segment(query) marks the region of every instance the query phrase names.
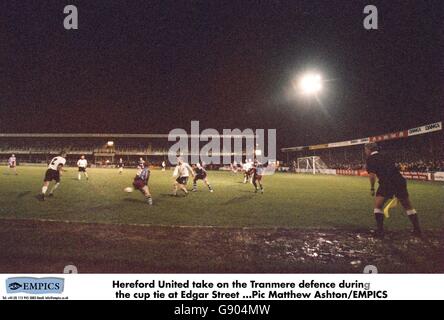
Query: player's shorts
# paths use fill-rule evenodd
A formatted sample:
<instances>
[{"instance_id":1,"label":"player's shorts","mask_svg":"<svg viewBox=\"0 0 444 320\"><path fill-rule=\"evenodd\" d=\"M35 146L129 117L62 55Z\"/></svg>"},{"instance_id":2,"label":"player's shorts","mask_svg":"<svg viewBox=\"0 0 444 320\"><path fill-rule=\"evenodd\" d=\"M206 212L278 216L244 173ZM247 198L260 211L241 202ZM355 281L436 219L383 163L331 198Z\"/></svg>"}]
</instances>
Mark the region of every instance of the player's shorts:
<instances>
[{"instance_id":1,"label":"player's shorts","mask_svg":"<svg viewBox=\"0 0 444 320\"><path fill-rule=\"evenodd\" d=\"M133 184L134 188L138 190L142 190L147 184L141 179L134 179Z\"/></svg>"},{"instance_id":2,"label":"player's shorts","mask_svg":"<svg viewBox=\"0 0 444 320\"><path fill-rule=\"evenodd\" d=\"M78 167L78 171L81 172L86 172L86 167Z\"/></svg>"},{"instance_id":3,"label":"player's shorts","mask_svg":"<svg viewBox=\"0 0 444 320\"><path fill-rule=\"evenodd\" d=\"M44 181L45 182L49 182L53 180L57 182L58 184L60 181L60 174L58 170L48 169L47 170L45 174Z\"/></svg>"},{"instance_id":4,"label":"player's shorts","mask_svg":"<svg viewBox=\"0 0 444 320\"><path fill-rule=\"evenodd\" d=\"M261 181L262 177L262 175L255 174L253 177L253 180L256 181Z\"/></svg>"},{"instance_id":5,"label":"player's shorts","mask_svg":"<svg viewBox=\"0 0 444 320\"><path fill-rule=\"evenodd\" d=\"M204 180L207 176L206 174L199 174L194 177L194 181L200 180Z\"/></svg>"},{"instance_id":6,"label":"player's shorts","mask_svg":"<svg viewBox=\"0 0 444 320\"><path fill-rule=\"evenodd\" d=\"M177 183L184 185L186 185L188 181L188 177L178 177L176 180Z\"/></svg>"},{"instance_id":7,"label":"player's shorts","mask_svg":"<svg viewBox=\"0 0 444 320\"><path fill-rule=\"evenodd\" d=\"M381 196L385 198L391 198L395 196L399 199L404 199L408 197L409 196L407 188L407 184L405 179L394 182L386 183L381 183L378 188L376 194L376 196Z\"/></svg>"}]
</instances>

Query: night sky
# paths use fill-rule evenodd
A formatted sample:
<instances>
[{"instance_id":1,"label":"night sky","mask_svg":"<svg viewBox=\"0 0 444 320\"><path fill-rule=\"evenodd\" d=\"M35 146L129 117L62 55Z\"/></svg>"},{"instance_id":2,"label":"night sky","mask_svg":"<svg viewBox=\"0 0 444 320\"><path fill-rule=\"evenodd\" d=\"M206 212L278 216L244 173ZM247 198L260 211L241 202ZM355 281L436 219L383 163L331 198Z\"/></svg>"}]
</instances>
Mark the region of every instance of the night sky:
<instances>
[{"instance_id":1,"label":"night sky","mask_svg":"<svg viewBox=\"0 0 444 320\"><path fill-rule=\"evenodd\" d=\"M190 120L201 120L201 128L277 128L279 147L327 142L356 138L414 127L444 119L444 1L249 1L245 0L229 1L11 1L0 2L0 132L75 132L166 133L175 127L190 130ZM317 70L328 80L318 102L297 97L292 94L291 83L295 76L308 69ZM379 12L379 30L369 31L363 28L363 7L368 4L376 5ZM63 28L63 7L69 4L77 5L79 12L79 29L68 31Z\"/></svg>"}]
</instances>

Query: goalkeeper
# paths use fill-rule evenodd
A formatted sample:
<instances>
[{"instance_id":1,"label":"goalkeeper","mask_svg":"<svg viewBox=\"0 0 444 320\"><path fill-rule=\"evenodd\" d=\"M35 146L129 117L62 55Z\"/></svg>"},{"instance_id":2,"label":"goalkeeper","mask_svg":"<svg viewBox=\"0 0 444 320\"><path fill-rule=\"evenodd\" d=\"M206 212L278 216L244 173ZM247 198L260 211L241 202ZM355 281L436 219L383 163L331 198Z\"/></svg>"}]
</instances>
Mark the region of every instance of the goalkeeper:
<instances>
[{"instance_id":1,"label":"goalkeeper","mask_svg":"<svg viewBox=\"0 0 444 320\"><path fill-rule=\"evenodd\" d=\"M400 202L411 222L413 226L413 234L416 236L421 236L421 231L417 214L411 203L407 189L407 185L406 181L395 166L393 162L389 160L386 156L379 153L379 146L375 143L367 143L365 146L365 151L367 158L366 164L369 175L371 187L371 195L375 196L374 209L374 213L377 225L376 236L380 238L384 237L383 221L384 219L383 206L385 202L395 196ZM379 186L375 194L375 188L376 176L378 179Z\"/></svg>"}]
</instances>

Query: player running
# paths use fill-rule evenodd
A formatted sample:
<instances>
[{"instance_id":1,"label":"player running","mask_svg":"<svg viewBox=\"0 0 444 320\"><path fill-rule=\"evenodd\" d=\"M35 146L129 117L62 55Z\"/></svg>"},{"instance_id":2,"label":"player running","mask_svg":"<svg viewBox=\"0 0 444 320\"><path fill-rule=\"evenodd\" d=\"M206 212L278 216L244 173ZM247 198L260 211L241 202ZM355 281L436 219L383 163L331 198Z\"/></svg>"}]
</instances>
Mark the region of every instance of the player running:
<instances>
[{"instance_id":1,"label":"player running","mask_svg":"<svg viewBox=\"0 0 444 320\"><path fill-rule=\"evenodd\" d=\"M260 191L262 195L264 193L264 189L262 183L262 177L268 164L263 165L258 162L260 161L256 160L255 160L253 165L251 169L249 169L249 175L252 176L252 184L254 185L256 194L259 190ZM259 184L259 189L258 187Z\"/></svg>"},{"instance_id":2,"label":"player running","mask_svg":"<svg viewBox=\"0 0 444 320\"><path fill-rule=\"evenodd\" d=\"M395 196L399 201L405 210L413 226L413 233L416 237L421 235L421 231L417 214L410 201L405 178L400 173L392 161L391 161L385 156L379 153L379 148L376 143L367 143L365 146L365 151L367 158L366 165L369 176L371 188L371 195L375 196L374 209L374 213L377 226L376 236L380 238L384 238L383 219L384 221L383 207L385 202ZM375 194L375 188L376 176L378 179L379 186Z\"/></svg>"},{"instance_id":3,"label":"player running","mask_svg":"<svg viewBox=\"0 0 444 320\"><path fill-rule=\"evenodd\" d=\"M122 174L123 173L124 163L122 158L120 158L118 164L117 162L117 166L119 174Z\"/></svg>"},{"instance_id":4,"label":"player running","mask_svg":"<svg viewBox=\"0 0 444 320\"><path fill-rule=\"evenodd\" d=\"M205 169L199 164L201 163L196 163L198 164L193 165L193 167L195 174L193 181L193 187L192 192L196 192L197 190L197 181L199 180L203 180L203 181L208 188L210 192L213 192L214 191L211 186L207 178L207 173Z\"/></svg>"},{"instance_id":5,"label":"player running","mask_svg":"<svg viewBox=\"0 0 444 320\"><path fill-rule=\"evenodd\" d=\"M12 169L14 173L16 175L18 175L16 165L17 167L17 163L16 158L14 154L12 154L10 158L9 156L8 163L8 165L11 171Z\"/></svg>"},{"instance_id":6,"label":"player running","mask_svg":"<svg viewBox=\"0 0 444 320\"><path fill-rule=\"evenodd\" d=\"M188 163L185 163L182 158L178 158L178 163L175 168L173 175L173 177L177 177L174 184L173 195L173 196L177 196L177 192L179 188L181 190L186 194L184 195L188 195L188 191L186 187L190 173L194 178L195 174L193 170Z\"/></svg>"},{"instance_id":7,"label":"player running","mask_svg":"<svg viewBox=\"0 0 444 320\"><path fill-rule=\"evenodd\" d=\"M86 160L84 155L82 155L78 161L77 163L78 169L78 179L80 182L81 178L81 174L82 172L85 176L87 181L89 179L87 171L87 160Z\"/></svg>"},{"instance_id":8,"label":"player running","mask_svg":"<svg viewBox=\"0 0 444 320\"><path fill-rule=\"evenodd\" d=\"M138 171L134 179L133 184L134 188L140 191L145 197L148 204L152 206L153 202L148 185L149 180L150 176L150 171L147 165L140 166L139 164L138 169Z\"/></svg>"},{"instance_id":9,"label":"player running","mask_svg":"<svg viewBox=\"0 0 444 320\"><path fill-rule=\"evenodd\" d=\"M52 188L48 196L52 197L54 192L58 187L60 185L60 181L61 171L63 170L63 166L67 163L65 158L61 156L57 156L52 159L45 174L44 181L41 194L40 195L40 200L45 200L45 196L50 182L54 180L56 182L54 186Z\"/></svg>"},{"instance_id":10,"label":"player running","mask_svg":"<svg viewBox=\"0 0 444 320\"><path fill-rule=\"evenodd\" d=\"M238 166L236 161L232 162L234 163L230 163L230 169L232 172L233 173L237 173L238 169Z\"/></svg>"},{"instance_id":11,"label":"player running","mask_svg":"<svg viewBox=\"0 0 444 320\"><path fill-rule=\"evenodd\" d=\"M242 166L244 174L244 179L243 183L245 184L249 181L252 182L251 170L253 166L251 159L248 159Z\"/></svg>"}]
</instances>

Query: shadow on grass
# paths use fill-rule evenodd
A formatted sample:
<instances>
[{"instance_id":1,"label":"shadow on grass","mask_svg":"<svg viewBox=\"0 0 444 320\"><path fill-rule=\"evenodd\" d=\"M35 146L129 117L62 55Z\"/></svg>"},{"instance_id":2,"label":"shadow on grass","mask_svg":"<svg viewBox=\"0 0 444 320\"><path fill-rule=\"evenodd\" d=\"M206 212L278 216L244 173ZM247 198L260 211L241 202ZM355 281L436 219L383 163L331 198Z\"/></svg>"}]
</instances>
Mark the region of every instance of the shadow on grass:
<instances>
[{"instance_id":1,"label":"shadow on grass","mask_svg":"<svg viewBox=\"0 0 444 320\"><path fill-rule=\"evenodd\" d=\"M19 193L17 196L17 198L22 198L30 194L32 192L30 191L26 191Z\"/></svg>"},{"instance_id":2,"label":"shadow on grass","mask_svg":"<svg viewBox=\"0 0 444 320\"><path fill-rule=\"evenodd\" d=\"M243 196L234 198L229 200L224 203L224 205L233 204L244 202L251 200L254 196L254 194L252 194L248 196Z\"/></svg>"},{"instance_id":3,"label":"shadow on grass","mask_svg":"<svg viewBox=\"0 0 444 320\"><path fill-rule=\"evenodd\" d=\"M125 198L122 200L126 202L139 203L144 203L146 202L143 198L139 199L131 198Z\"/></svg>"},{"instance_id":4,"label":"shadow on grass","mask_svg":"<svg viewBox=\"0 0 444 320\"><path fill-rule=\"evenodd\" d=\"M182 193L178 193L176 196L171 193L164 193L159 195L161 197L178 198L184 198L188 196L189 195L186 195Z\"/></svg>"}]
</instances>

